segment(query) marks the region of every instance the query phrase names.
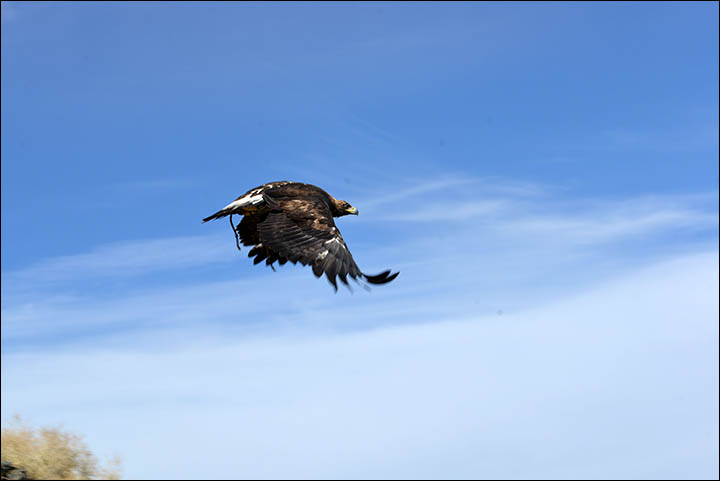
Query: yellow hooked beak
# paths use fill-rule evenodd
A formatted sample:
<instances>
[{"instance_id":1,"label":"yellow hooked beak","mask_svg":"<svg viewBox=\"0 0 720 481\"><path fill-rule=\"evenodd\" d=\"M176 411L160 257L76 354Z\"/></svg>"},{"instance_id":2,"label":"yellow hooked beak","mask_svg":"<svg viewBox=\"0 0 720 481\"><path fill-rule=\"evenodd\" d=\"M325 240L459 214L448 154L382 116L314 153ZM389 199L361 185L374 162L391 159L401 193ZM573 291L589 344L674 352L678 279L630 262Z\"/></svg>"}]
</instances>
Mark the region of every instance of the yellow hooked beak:
<instances>
[{"instance_id":1,"label":"yellow hooked beak","mask_svg":"<svg viewBox=\"0 0 720 481\"><path fill-rule=\"evenodd\" d=\"M346 209L346 213L347 212L350 214L357 215L359 214L358 210L354 207L350 207Z\"/></svg>"}]
</instances>

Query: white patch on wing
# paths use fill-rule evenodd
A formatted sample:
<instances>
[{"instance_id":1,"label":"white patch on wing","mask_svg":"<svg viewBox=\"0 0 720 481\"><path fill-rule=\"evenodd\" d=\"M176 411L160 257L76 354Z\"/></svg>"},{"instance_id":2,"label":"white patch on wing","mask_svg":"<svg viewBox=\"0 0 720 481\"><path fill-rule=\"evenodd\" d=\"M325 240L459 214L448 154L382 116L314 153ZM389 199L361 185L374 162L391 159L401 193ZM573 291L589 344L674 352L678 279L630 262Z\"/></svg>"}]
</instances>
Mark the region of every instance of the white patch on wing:
<instances>
[{"instance_id":1,"label":"white patch on wing","mask_svg":"<svg viewBox=\"0 0 720 481\"><path fill-rule=\"evenodd\" d=\"M329 252L330 251L326 250L317 255L316 260L322 260L326 257Z\"/></svg>"},{"instance_id":2,"label":"white patch on wing","mask_svg":"<svg viewBox=\"0 0 720 481\"><path fill-rule=\"evenodd\" d=\"M323 243L326 245L327 245L334 242L336 243L340 243L340 242L338 238L335 238L328 240Z\"/></svg>"},{"instance_id":3,"label":"white patch on wing","mask_svg":"<svg viewBox=\"0 0 720 481\"><path fill-rule=\"evenodd\" d=\"M251 204L256 205L263 202L263 198L262 194L250 195L253 193L250 193L238 199L224 207L223 210L230 210L240 208Z\"/></svg>"}]
</instances>

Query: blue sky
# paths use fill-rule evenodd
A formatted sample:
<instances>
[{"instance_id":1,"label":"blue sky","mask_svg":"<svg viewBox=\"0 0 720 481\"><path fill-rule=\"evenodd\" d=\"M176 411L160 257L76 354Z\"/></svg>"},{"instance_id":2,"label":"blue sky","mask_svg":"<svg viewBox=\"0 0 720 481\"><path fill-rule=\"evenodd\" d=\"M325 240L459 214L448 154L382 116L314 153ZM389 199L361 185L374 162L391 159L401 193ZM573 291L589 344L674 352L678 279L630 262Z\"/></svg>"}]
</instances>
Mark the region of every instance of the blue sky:
<instances>
[{"instance_id":1,"label":"blue sky","mask_svg":"<svg viewBox=\"0 0 720 481\"><path fill-rule=\"evenodd\" d=\"M2 2L2 420L16 413L37 424L60 424L82 433L100 455L120 454L128 478L426 477L435 478L718 478L718 3L212 3L62 3ZM228 223L199 221L254 185L285 179L314 183L359 208L361 215L337 221L359 265L370 274L390 267L402 271L396 282L372 290L338 291L298 266L284 266L274 273L237 253Z\"/></svg>"}]
</instances>

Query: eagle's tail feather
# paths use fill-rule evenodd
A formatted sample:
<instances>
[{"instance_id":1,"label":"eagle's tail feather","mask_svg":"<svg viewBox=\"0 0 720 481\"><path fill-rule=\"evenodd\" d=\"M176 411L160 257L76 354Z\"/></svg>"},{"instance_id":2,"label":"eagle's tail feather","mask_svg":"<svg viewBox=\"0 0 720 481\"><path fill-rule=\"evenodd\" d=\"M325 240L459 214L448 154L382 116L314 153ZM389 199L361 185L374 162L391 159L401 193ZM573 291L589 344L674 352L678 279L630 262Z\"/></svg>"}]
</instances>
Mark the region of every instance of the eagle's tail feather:
<instances>
[{"instance_id":1,"label":"eagle's tail feather","mask_svg":"<svg viewBox=\"0 0 720 481\"><path fill-rule=\"evenodd\" d=\"M202 220L203 223L216 219L224 217L232 213L232 209L229 209L225 208L203 219Z\"/></svg>"}]
</instances>

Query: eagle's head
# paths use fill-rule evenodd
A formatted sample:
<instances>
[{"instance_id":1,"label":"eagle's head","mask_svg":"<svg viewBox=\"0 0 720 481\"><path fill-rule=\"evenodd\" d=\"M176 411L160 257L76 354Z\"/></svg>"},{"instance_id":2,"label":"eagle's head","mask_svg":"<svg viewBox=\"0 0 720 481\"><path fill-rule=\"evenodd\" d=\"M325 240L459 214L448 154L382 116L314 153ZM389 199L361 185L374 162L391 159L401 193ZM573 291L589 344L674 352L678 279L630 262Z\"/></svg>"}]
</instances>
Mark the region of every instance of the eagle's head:
<instances>
[{"instance_id":1,"label":"eagle's head","mask_svg":"<svg viewBox=\"0 0 720 481\"><path fill-rule=\"evenodd\" d=\"M358 210L349 203L345 201L333 199L334 201L334 209L333 216L338 217L351 214L354 215L358 215Z\"/></svg>"}]
</instances>

